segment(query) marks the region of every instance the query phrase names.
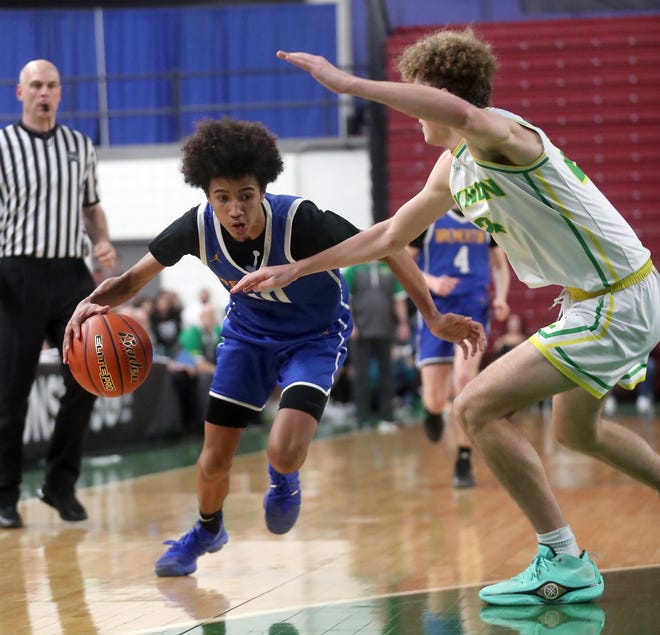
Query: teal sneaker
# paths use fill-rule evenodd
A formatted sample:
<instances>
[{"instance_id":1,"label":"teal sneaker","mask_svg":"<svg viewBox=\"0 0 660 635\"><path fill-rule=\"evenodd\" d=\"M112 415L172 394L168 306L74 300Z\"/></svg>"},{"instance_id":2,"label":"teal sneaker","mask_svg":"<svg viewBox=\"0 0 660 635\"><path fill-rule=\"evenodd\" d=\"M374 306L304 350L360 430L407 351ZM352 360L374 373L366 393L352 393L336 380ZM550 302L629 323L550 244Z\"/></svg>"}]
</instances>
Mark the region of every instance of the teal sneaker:
<instances>
[{"instance_id":1,"label":"teal sneaker","mask_svg":"<svg viewBox=\"0 0 660 635\"><path fill-rule=\"evenodd\" d=\"M301 495L299 475L298 471L287 474L281 474L268 464L268 469L270 480L270 486L264 498L263 504L265 512L265 522L269 531L275 534L285 534L294 526L299 514L301 505Z\"/></svg>"},{"instance_id":2,"label":"teal sneaker","mask_svg":"<svg viewBox=\"0 0 660 635\"><path fill-rule=\"evenodd\" d=\"M222 524L217 534L213 534L203 527L198 520L189 532L184 535L178 540L169 540L162 543L171 546L160 558L156 563L154 569L158 576L164 577L189 575L197 569L196 560L205 553L213 553L218 551L228 542L228 535Z\"/></svg>"},{"instance_id":3,"label":"teal sneaker","mask_svg":"<svg viewBox=\"0 0 660 635\"><path fill-rule=\"evenodd\" d=\"M538 554L524 571L508 580L485 587L478 593L481 599L489 604L504 605L522 605L557 604L587 602L601 596L604 589L604 582L595 564L585 550L579 558L563 554L556 554L549 546L540 544Z\"/></svg>"},{"instance_id":4,"label":"teal sneaker","mask_svg":"<svg viewBox=\"0 0 660 635\"><path fill-rule=\"evenodd\" d=\"M575 604L524 606L488 606L483 608L480 613L480 619L484 622L491 625L507 627L522 635L600 635L605 623L605 613L598 605L589 603Z\"/></svg>"}]
</instances>

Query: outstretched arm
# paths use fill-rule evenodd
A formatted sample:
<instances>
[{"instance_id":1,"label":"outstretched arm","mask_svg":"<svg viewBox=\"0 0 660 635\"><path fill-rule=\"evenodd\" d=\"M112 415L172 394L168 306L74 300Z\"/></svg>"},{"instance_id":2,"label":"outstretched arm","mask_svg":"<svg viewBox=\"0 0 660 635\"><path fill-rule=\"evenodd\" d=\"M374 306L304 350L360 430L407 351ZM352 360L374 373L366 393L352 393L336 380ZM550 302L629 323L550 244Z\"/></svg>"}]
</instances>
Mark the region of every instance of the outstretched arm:
<instances>
[{"instance_id":1,"label":"outstretched arm","mask_svg":"<svg viewBox=\"0 0 660 635\"><path fill-rule=\"evenodd\" d=\"M406 84L398 82L372 80L352 75L339 69L323 57L303 52L290 52L278 51L276 56L306 71L315 79L331 91L341 94L349 94L390 106L403 113L418 119L441 120L450 127L461 128L465 124L466 114L472 107L463 100L445 91L418 84Z\"/></svg>"},{"instance_id":2,"label":"outstretched arm","mask_svg":"<svg viewBox=\"0 0 660 635\"><path fill-rule=\"evenodd\" d=\"M307 258L285 265L261 268L243 277L232 289L232 293L256 291L265 291L284 287L300 277L322 271L339 268L383 258L403 248L449 208L453 202L449 190L449 169L452 155L444 153L437 162L423 189L416 196L406 203L389 219L381 222L332 247Z\"/></svg>"},{"instance_id":3,"label":"outstretched arm","mask_svg":"<svg viewBox=\"0 0 660 635\"><path fill-rule=\"evenodd\" d=\"M508 162L514 165L526 165L534 161L542 151L542 143L535 132L518 124L514 120L489 110L477 107L445 90L419 84L372 80L355 76L340 70L323 57L303 52L290 52L278 51L276 56L306 71L320 83L335 93L349 94L387 105L414 118L439 122L457 131L467 141L473 157L500 162Z\"/></svg>"}]
</instances>

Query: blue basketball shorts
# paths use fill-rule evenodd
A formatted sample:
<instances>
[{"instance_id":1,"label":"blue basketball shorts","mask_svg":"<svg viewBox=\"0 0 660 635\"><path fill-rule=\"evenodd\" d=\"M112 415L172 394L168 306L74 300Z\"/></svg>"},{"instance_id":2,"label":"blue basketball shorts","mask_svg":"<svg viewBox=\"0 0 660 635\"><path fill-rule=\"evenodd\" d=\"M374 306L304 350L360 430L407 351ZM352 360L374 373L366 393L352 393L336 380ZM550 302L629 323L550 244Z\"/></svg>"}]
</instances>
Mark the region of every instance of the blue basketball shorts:
<instances>
[{"instance_id":1,"label":"blue basketball shorts","mask_svg":"<svg viewBox=\"0 0 660 635\"><path fill-rule=\"evenodd\" d=\"M262 410L277 385L284 391L292 385L303 385L317 388L328 395L339 370L345 361L347 353L347 339L350 334L350 327L346 330L338 329L312 336L293 340L276 340L264 338L247 337L225 320L223 327L224 340L217 348L217 364L210 390L210 395L256 411Z\"/></svg>"}]
</instances>

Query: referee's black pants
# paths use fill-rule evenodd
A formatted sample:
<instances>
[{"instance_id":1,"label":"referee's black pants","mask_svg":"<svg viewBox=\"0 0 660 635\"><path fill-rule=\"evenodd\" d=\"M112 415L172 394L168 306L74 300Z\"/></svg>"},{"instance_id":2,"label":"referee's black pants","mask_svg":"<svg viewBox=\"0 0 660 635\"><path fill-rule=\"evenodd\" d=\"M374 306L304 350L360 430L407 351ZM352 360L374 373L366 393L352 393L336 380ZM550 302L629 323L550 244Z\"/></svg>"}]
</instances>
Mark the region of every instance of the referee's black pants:
<instances>
[{"instance_id":1,"label":"referee's black pants","mask_svg":"<svg viewBox=\"0 0 660 635\"><path fill-rule=\"evenodd\" d=\"M95 285L89 270L82 259L47 259L24 257L0 257L0 507L18 503L23 465L23 435L30 391L38 368L40 352L45 340L61 352L65 327L78 302L91 293ZM72 492L80 472L83 442L96 398L79 386L72 376L67 366L63 366L65 390L61 398L46 459L45 482L52 491Z\"/></svg>"}]
</instances>

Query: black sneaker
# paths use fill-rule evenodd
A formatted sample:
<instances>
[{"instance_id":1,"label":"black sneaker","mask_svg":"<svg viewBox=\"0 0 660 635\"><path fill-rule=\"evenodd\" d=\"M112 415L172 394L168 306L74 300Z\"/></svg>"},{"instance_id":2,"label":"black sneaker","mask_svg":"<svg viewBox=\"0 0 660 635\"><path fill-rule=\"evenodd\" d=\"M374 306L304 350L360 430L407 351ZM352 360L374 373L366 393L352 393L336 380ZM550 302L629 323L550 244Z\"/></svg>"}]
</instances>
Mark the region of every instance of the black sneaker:
<instances>
[{"instance_id":1,"label":"black sneaker","mask_svg":"<svg viewBox=\"0 0 660 635\"><path fill-rule=\"evenodd\" d=\"M16 505L9 505L7 506L0 507L0 528L23 528L23 522L21 517L17 510Z\"/></svg>"},{"instance_id":2,"label":"black sneaker","mask_svg":"<svg viewBox=\"0 0 660 635\"><path fill-rule=\"evenodd\" d=\"M472 472L471 462L469 457L459 456L456 461L454 470L453 481L453 486L456 488L471 488L475 486L474 478Z\"/></svg>"},{"instance_id":3,"label":"black sneaker","mask_svg":"<svg viewBox=\"0 0 660 635\"><path fill-rule=\"evenodd\" d=\"M437 414L433 414L425 410L424 423L424 427L427 438L433 443L437 443L441 439L444 429L444 419L442 413Z\"/></svg>"},{"instance_id":4,"label":"black sneaker","mask_svg":"<svg viewBox=\"0 0 660 635\"><path fill-rule=\"evenodd\" d=\"M88 518L87 512L83 506L76 498L73 491L58 492L48 487L45 483L37 492L38 497L45 503L56 509L63 520L70 521L82 521Z\"/></svg>"}]
</instances>

